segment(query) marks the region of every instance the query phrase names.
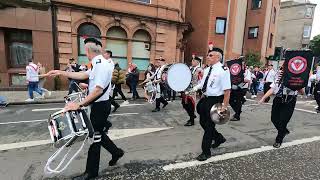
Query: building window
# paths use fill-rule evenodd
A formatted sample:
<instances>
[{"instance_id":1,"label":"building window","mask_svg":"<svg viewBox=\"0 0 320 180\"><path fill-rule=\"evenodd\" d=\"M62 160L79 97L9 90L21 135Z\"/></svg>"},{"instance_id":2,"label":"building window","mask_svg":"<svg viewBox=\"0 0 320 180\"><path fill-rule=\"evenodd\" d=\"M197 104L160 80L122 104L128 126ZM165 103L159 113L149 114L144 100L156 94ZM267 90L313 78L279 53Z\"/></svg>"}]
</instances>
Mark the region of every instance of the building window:
<instances>
[{"instance_id":1,"label":"building window","mask_svg":"<svg viewBox=\"0 0 320 180\"><path fill-rule=\"evenodd\" d=\"M259 27L249 27L249 31L248 36L249 39L253 39L258 38L258 35Z\"/></svg>"},{"instance_id":2,"label":"building window","mask_svg":"<svg viewBox=\"0 0 320 180\"><path fill-rule=\"evenodd\" d=\"M308 49L308 47L309 49L308 44L302 44L302 48L304 49Z\"/></svg>"},{"instance_id":3,"label":"building window","mask_svg":"<svg viewBox=\"0 0 320 180\"><path fill-rule=\"evenodd\" d=\"M99 28L95 25L91 23L83 23L85 24L81 24L78 29L78 63L81 64L87 64L89 61L87 57L86 57L84 45L84 40L89 37L93 37L99 39L100 41L101 34Z\"/></svg>"},{"instance_id":4,"label":"building window","mask_svg":"<svg viewBox=\"0 0 320 180\"><path fill-rule=\"evenodd\" d=\"M106 50L107 49L111 51L112 51L113 56L112 58L114 61L119 63L119 65L122 69L126 69L128 65L127 55L128 43L127 38L127 34L125 30L123 28L119 27L111 27L107 32L106 36L107 36Z\"/></svg>"},{"instance_id":5,"label":"building window","mask_svg":"<svg viewBox=\"0 0 320 180\"><path fill-rule=\"evenodd\" d=\"M151 0L134 0L136 1L144 3L146 3L150 4L151 2Z\"/></svg>"},{"instance_id":6,"label":"building window","mask_svg":"<svg viewBox=\"0 0 320 180\"><path fill-rule=\"evenodd\" d=\"M308 18L312 18L313 12L313 8L312 7L308 7L306 10L305 17Z\"/></svg>"},{"instance_id":7,"label":"building window","mask_svg":"<svg viewBox=\"0 0 320 180\"><path fill-rule=\"evenodd\" d=\"M17 74L10 74L10 85L13 86L25 86L26 78L26 76L25 75Z\"/></svg>"},{"instance_id":8,"label":"building window","mask_svg":"<svg viewBox=\"0 0 320 180\"><path fill-rule=\"evenodd\" d=\"M252 9L260 9L262 5L262 0L252 0Z\"/></svg>"},{"instance_id":9,"label":"building window","mask_svg":"<svg viewBox=\"0 0 320 180\"><path fill-rule=\"evenodd\" d=\"M147 70L147 68L150 62L150 58L151 42L151 38L148 32L144 30L139 30L134 33L132 43L132 62L137 65L138 69L138 70L143 71Z\"/></svg>"},{"instance_id":10,"label":"building window","mask_svg":"<svg viewBox=\"0 0 320 180\"><path fill-rule=\"evenodd\" d=\"M311 26L304 26L303 38L310 38L311 34Z\"/></svg>"},{"instance_id":11,"label":"building window","mask_svg":"<svg viewBox=\"0 0 320 180\"><path fill-rule=\"evenodd\" d=\"M17 67L24 67L27 65L28 59L32 58L32 31L20 30L13 29L9 29L5 31L5 34L6 40L5 40L8 51L9 57L8 55L9 66L14 68Z\"/></svg>"},{"instance_id":12,"label":"building window","mask_svg":"<svg viewBox=\"0 0 320 180\"><path fill-rule=\"evenodd\" d=\"M216 25L215 30L216 34L225 34L226 26L226 18L222 18L218 17L216 19Z\"/></svg>"},{"instance_id":13,"label":"building window","mask_svg":"<svg viewBox=\"0 0 320 180\"><path fill-rule=\"evenodd\" d=\"M273 38L274 36L271 32L269 42L269 48L272 48L273 42Z\"/></svg>"},{"instance_id":14,"label":"building window","mask_svg":"<svg viewBox=\"0 0 320 180\"><path fill-rule=\"evenodd\" d=\"M273 15L273 24L275 24L276 20L277 12L276 8L274 6Z\"/></svg>"}]
</instances>

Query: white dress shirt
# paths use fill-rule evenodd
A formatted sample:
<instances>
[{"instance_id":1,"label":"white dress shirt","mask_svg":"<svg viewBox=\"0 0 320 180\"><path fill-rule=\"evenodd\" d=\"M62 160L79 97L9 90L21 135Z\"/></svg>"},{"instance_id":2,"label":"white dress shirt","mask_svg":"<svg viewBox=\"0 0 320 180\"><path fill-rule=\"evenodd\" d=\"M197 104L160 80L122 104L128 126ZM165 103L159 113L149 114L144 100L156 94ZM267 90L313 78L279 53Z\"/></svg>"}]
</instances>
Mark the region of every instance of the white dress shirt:
<instances>
[{"instance_id":1,"label":"white dress shirt","mask_svg":"<svg viewBox=\"0 0 320 180\"><path fill-rule=\"evenodd\" d=\"M213 65L212 64L212 68L210 76L208 80L206 92L204 94L207 96L219 96L224 95L224 91L230 89L231 89L231 82L229 69L225 67L219 62ZM202 89L203 85L204 87L205 80L209 72L210 68L211 67L204 69L204 75L202 79L200 84L195 87L195 89Z\"/></svg>"},{"instance_id":2,"label":"white dress shirt","mask_svg":"<svg viewBox=\"0 0 320 180\"><path fill-rule=\"evenodd\" d=\"M97 100L94 102L104 101L109 100L109 94L111 89L111 85L110 85L112 77L112 74L114 66L113 62L109 60L106 60L102 55L98 55L92 59L92 68L85 72L89 75L89 95L97 86L103 89L105 89L109 84L108 90Z\"/></svg>"},{"instance_id":3,"label":"white dress shirt","mask_svg":"<svg viewBox=\"0 0 320 180\"><path fill-rule=\"evenodd\" d=\"M271 83L275 82L275 79L276 73L274 69L272 69L267 71L266 70L264 77L265 81Z\"/></svg>"}]
</instances>

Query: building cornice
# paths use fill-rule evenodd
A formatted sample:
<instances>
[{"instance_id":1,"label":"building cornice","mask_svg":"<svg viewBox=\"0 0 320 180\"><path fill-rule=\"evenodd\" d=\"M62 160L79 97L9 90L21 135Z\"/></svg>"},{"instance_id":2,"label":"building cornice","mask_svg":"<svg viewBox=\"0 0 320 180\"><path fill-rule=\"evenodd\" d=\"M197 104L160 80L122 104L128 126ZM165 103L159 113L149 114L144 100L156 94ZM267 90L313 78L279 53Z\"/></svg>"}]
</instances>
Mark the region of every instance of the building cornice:
<instances>
[{"instance_id":1,"label":"building cornice","mask_svg":"<svg viewBox=\"0 0 320 180\"><path fill-rule=\"evenodd\" d=\"M106 14L114 16L119 16L133 18L141 19L146 20L154 21L162 23L173 24L184 26L188 26L188 24L184 22L177 21L171 20L155 17L145 16L137 14L122 12L106 9L91 7L79 5L68 3L61 2L59 1L53 1L55 0L51 1L52 5L57 6L63 7L72 8L84 11L85 12L98 14L102 15L106 15ZM127 0L120 0L123 1L129 1ZM160 7L157 5L152 5L155 6Z\"/></svg>"},{"instance_id":2,"label":"building cornice","mask_svg":"<svg viewBox=\"0 0 320 180\"><path fill-rule=\"evenodd\" d=\"M286 5L288 4L284 5L281 5L280 7L281 9L294 7L305 6L311 6L316 7L317 5L318 4L308 3L299 3L297 4L290 4Z\"/></svg>"}]
</instances>

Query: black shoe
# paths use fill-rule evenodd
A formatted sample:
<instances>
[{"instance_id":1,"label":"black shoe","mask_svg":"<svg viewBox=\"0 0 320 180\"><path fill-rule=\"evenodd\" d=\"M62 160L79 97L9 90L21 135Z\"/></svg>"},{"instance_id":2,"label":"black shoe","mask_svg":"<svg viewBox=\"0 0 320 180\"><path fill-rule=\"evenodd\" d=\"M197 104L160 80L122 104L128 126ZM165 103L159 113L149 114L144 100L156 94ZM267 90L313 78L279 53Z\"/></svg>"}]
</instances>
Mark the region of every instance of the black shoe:
<instances>
[{"instance_id":1,"label":"black shoe","mask_svg":"<svg viewBox=\"0 0 320 180\"><path fill-rule=\"evenodd\" d=\"M120 106L121 105L116 105L113 110L112 112L116 112L117 110Z\"/></svg>"},{"instance_id":2,"label":"black shoe","mask_svg":"<svg viewBox=\"0 0 320 180\"><path fill-rule=\"evenodd\" d=\"M205 161L211 157L211 155L207 155L203 153L201 153L196 159L199 161Z\"/></svg>"},{"instance_id":3,"label":"black shoe","mask_svg":"<svg viewBox=\"0 0 320 180\"><path fill-rule=\"evenodd\" d=\"M153 112L159 112L160 110L160 108L155 108L155 109L151 111Z\"/></svg>"},{"instance_id":4,"label":"black shoe","mask_svg":"<svg viewBox=\"0 0 320 180\"><path fill-rule=\"evenodd\" d=\"M222 144L226 142L226 139L223 137L221 138L217 141L215 141L215 143L211 145L212 148L216 148L220 146Z\"/></svg>"},{"instance_id":5,"label":"black shoe","mask_svg":"<svg viewBox=\"0 0 320 180\"><path fill-rule=\"evenodd\" d=\"M86 180L95 179L93 178L97 177L97 174L96 176L90 175L86 172L82 174L73 178L73 180Z\"/></svg>"},{"instance_id":6,"label":"black shoe","mask_svg":"<svg viewBox=\"0 0 320 180\"><path fill-rule=\"evenodd\" d=\"M117 162L122 156L123 158L124 152L122 149L119 149L119 153L118 151L117 155L111 157L113 158L109 161L109 166L113 166L116 165Z\"/></svg>"},{"instance_id":7,"label":"black shoe","mask_svg":"<svg viewBox=\"0 0 320 180\"><path fill-rule=\"evenodd\" d=\"M234 117L229 120L231 121L240 121L240 118L237 118L233 116Z\"/></svg>"},{"instance_id":8,"label":"black shoe","mask_svg":"<svg viewBox=\"0 0 320 180\"><path fill-rule=\"evenodd\" d=\"M183 126L193 126L194 125L194 121L190 121L190 120Z\"/></svg>"},{"instance_id":9,"label":"black shoe","mask_svg":"<svg viewBox=\"0 0 320 180\"><path fill-rule=\"evenodd\" d=\"M166 102L163 106L162 108L165 108L168 104L168 102Z\"/></svg>"},{"instance_id":10,"label":"black shoe","mask_svg":"<svg viewBox=\"0 0 320 180\"><path fill-rule=\"evenodd\" d=\"M275 148L280 148L282 143L276 142L273 144L274 149Z\"/></svg>"}]
</instances>

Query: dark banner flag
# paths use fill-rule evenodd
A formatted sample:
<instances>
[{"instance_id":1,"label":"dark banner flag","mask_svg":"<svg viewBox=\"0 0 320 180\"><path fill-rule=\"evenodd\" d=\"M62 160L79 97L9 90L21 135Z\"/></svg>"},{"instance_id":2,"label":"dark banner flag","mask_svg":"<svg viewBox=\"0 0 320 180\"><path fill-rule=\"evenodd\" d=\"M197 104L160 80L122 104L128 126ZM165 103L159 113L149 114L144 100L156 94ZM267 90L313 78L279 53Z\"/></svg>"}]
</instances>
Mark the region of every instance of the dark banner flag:
<instances>
[{"instance_id":1,"label":"dark banner flag","mask_svg":"<svg viewBox=\"0 0 320 180\"><path fill-rule=\"evenodd\" d=\"M311 69L313 57L313 54L311 50L289 50L285 52L284 73L283 81L284 85L292 90L298 90L303 88L307 86L309 75Z\"/></svg>"},{"instance_id":2,"label":"dark banner flag","mask_svg":"<svg viewBox=\"0 0 320 180\"><path fill-rule=\"evenodd\" d=\"M227 65L229 69L231 77L231 83L234 85L238 85L243 82L244 82L244 68L243 70L242 65L243 59L241 58L239 59L238 59L227 61Z\"/></svg>"}]
</instances>

